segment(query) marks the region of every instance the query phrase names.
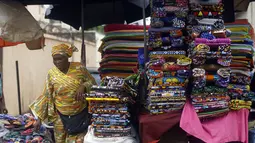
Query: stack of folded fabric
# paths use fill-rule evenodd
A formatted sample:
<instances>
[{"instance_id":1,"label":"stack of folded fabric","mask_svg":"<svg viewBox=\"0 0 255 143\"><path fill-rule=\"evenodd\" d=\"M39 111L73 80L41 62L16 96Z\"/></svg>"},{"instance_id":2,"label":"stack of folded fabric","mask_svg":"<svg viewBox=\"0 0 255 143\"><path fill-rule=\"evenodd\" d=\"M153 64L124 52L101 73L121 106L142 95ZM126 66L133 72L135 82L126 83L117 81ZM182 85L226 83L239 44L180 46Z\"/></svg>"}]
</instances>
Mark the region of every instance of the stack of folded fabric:
<instances>
[{"instance_id":1,"label":"stack of folded fabric","mask_svg":"<svg viewBox=\"0 0 255 143\"><path fill-rule=\"evenodd\" d=\"M102 79L106 76L116 76L124 78L132 74L135 67L136 68L137 67L138 53L138 49L144 47L144 33L143 26L129 25L116 24L113 24L105 26L104 31L105 29L105 37L101 40L103 41L101 47L100 45L99 51L102 55L102 59L100 63L99 73L100 73Z\"/></svg>"},{"instance_id":2,"label":"stack of folded fabric","mask_svg":"<svg viewBox=\"0 0 255 143\"><path fill-rule=\"evenodd\" d=\"M89 103L89 111L92 115L92 122L91 126L94 130L94 136L97 137L101 138L118 137L129 136L131 135L131 131L130 116L128 104L130 97L128 93L123 90L124 83L124 79L123 79L116 77L105 77L102 82L102 86L94 86L92 87L92 91L88 95L86 99Z\"/></svg>"},{"instance_id":3,"label":"stack of folded fabric","mask_svg":"<svg viewBox=\"0 0 255 143\"><path fill-rule=\"evenodd\" d=\"M151 15L151 27L148 31L149 35L148 43L148 47L150 51L149 55L150 61L146 64L147 68L147 74L149 78L148 91L149 89L148 98L148 102L147 107L151 114L159 114L164 113L175 110L181 110L186 100L185 93L186 88L185 87L187 84L190 71L191 59L186 57L187 53L187 47L185 43L183 31L186 26L186 17L188 13L188 0L163 1L165 0L152 0L151 5L152 12Z\"/></svg>"},{"instance_id":4,"label":"stack of folded fabric","mask_svg":"<svg viewBox=\"0 0 255 143\"><path fill-rule=\"evenodd\" d=\"M253 74L254 63L253 60L254 51L253 44L254 32L252 27L248 21L249 20L237 20L233 23L230 23L226 24L226 28L231 32L229 34L231 39L231 43L232 59L230 67L231 69L230 85L228 86L229 92L230 98L231 96L230 108L234 110L238 110L242 108L246 108L250 109L252 104L250 100L254 99L254 94L250 92L250 87L251 81Z\"/></svg>"},{"instance_id":5,"label":"stack of folded fabric","mask_svg":"<svg viewBox=\"0 0 255 143\"><path fill-rule=\"evenodd\" d=\"M0 129L1 140L2 138L3 142L14 143L35 143L33 142L40 143L52 143L51 136L50 136L48 131L43 127L37 132L34 131L33 125L35 121L34 117L30 114L26 114L22 115L16 117L4 114L0 114L0 126L2 126L6 129L2 130Z\"/></svg>"},{"instance_id":6,"label":"stack of folded fabric","mask_svg":"<svg viewBox=\"0 0 255 143\"><path fill-rule=\"evenodd\" d=\"M223 7L221 0L213 1L190 0L190 14L188 17L188 31L190 39L194 42L190 42L192 63L192 86L193 84L191 95L192 103L199 117L202 118L218 117L218 116L226 114L229 110L228 105L229 99L227 87L228 87L230 79L230 65L232 56L230 47L231 41L227 36L224 24L222 17Z\"/></svg>"}]
</instances>

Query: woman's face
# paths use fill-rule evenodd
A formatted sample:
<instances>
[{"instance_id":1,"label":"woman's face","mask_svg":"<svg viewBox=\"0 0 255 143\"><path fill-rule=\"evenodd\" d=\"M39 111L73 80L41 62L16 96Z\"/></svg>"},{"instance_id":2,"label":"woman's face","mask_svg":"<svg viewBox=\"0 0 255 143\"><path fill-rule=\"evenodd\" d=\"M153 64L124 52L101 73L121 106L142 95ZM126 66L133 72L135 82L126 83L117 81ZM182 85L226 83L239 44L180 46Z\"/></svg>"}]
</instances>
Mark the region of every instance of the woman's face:
<instances>
[{"instance_id":1,"label":"woman's face","mask_svg":"<svg viewBox=\"0 0 255 143\"><path fill-rule=\"evenodd\" d=\"M57 54L53 56L53 62L56 67L61 71L67 70L65 69L69 67L67 67L68 65L68 57L63 55Z\"/></svg>"}]
</instances>

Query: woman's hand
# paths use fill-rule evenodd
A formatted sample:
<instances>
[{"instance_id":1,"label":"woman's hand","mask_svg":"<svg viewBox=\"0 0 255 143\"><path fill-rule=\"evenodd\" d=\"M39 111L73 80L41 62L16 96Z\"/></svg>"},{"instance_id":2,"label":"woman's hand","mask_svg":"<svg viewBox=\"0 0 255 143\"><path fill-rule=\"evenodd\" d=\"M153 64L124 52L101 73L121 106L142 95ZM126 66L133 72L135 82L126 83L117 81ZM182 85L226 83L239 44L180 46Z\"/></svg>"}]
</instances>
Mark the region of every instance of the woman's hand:
<instances>
[{"instance_id":1,"label":"woman's hand","mask_svg":"<svg viewBox=\"0 0 255 143\"><path fill-rule=\"evenodd\" d=\"M81 85L78 89L76 93L75 100L77 101L81 101L82 100L83 101L84 100L85 86L83 85Z\"/></svg>"}]
</instances>

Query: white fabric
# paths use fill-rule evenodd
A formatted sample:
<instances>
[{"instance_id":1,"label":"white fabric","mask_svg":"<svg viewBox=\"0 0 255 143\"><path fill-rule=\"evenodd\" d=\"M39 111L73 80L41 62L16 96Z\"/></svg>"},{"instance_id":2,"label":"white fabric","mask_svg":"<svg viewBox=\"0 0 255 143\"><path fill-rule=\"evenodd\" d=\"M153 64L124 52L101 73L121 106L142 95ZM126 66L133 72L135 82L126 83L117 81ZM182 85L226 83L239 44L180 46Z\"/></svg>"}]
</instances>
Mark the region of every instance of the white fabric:
<instances>
[{"instance_id":1,"label":"white fabric","mask_svg":"<svg viewBox=\"0 0 255 143\"><path fill-rule=\"evenodd\" d=\"M38 23L29 12L25 7L25 6L18 2L13 0L1 0L0 3L0 37L4 40L10 42L27 42L40 39L43 35L43 31Z\"/></svg>"},{"instance_id":2,"label":"white fabric","mask_svg":"<svg viewBox=\"0 0 255 143\"><path fill-rule=\"evenodd\" d=\"M94 136L93 128L90 126L89 125L88 131L84 138L84 143L138 143L134 137L135 137L134 131L132 131L132 135L130 136L125 137L121 137L105 138L98 138Z\"/></svg>"},{"instance_id":3,"label":"white fabric","mask_svg":"<svg viewBox=\"0 0 255 143\"><path fill-rule=\"evenodd\" d=\"M0 123L0 138L1 138L7 134L8 132L9 134L9 130L5 129L3 124Z\"/></svg>"}]
</instances>

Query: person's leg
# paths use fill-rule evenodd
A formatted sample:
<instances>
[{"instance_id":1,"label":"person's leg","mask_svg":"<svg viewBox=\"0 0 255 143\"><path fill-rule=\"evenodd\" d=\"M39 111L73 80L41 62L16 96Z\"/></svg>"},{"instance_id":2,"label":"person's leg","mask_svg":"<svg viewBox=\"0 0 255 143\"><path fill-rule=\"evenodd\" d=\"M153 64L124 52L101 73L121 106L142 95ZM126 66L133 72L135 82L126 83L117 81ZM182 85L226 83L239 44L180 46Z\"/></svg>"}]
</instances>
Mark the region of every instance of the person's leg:
<instances>
[{"instance_id":1,"label":"person's leg","mask_svg":"<svg viewBox=\"0 0 255 143\"><path fill-rule=\"evenodd\" d=\"M59 116L58 118L54 123L54 129L55 143L64 143L66 142L66 138L67 136L66 132L64 128L64 126Z\"/></svg>"}]
</instances>

